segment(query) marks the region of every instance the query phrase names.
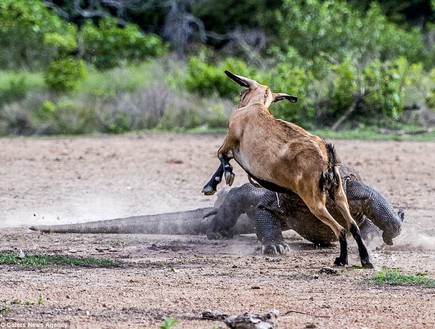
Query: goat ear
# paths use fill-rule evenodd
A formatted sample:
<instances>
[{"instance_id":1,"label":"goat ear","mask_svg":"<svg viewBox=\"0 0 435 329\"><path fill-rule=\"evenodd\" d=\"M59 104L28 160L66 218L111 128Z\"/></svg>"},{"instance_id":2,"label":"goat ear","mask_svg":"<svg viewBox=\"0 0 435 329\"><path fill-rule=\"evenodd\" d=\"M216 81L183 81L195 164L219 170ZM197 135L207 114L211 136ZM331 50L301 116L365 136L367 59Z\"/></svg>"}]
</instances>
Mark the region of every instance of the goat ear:
<instances>
[{"instance_id":1,"label":"goat ear","mask_svg":"<svg viewBox=\"0 0 435 329\"><path fill-rule=\"evenodd\" d=\"M277 102L286 99L292 103L296 103L298 100L298 98L294 96L289 95L284 93L276 93L275 95L274 93L274 98L273 102Z\"/></svg>"},{"instance_id":2,"label":"goat ear","mask_svg":"<svg viewBox=\"0 0 435 329\"><path fill-rule=\"evenodd\" d=\"M225 70L225 74L234 81L240 85L247 88L253 88L257 83L256 81L234 74L227 70Z\"/></svg>"}]
</instances>

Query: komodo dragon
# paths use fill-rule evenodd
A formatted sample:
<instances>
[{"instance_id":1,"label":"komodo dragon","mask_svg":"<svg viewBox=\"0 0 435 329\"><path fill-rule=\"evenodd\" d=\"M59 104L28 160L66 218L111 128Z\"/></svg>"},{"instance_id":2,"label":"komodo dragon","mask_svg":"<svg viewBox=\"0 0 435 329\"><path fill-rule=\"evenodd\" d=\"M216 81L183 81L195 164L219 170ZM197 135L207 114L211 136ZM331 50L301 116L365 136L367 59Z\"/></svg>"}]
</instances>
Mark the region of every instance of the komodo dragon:
<instances>
[{"instance_id":1,"label":"komodo dragon","mask_svg":"<svg viewBox=\"0 0 435 329\"><path fill-rule=\"evenodd\" d=\"M288 247L283 241L282 231L292 229L306 239L317 245L328 245L337 239L330 228L318 220L309 210L298 195L294 193L277 193L261 188L257 188L248 183L238 188L234 188L229 191L222 205L215 210L215 216L212 220L207 231L207 236L211 239L228 238L233 235L232 229L240 214L246 213L255 224L257 237L262 243L264 251L276 253L285 251ZM340 172L351 212L361 230L362 235L365 239L371 234L381 234L385 243L392 245L393 239L400 234L402 222L404 218L404 211L400 209L397 213L390 204L381 194L362 182L361 177L354 169L345 165L341 165ZM345 225L345 221L335 207L334 202L328 197L327 206L332 215L339 221L341 225Z\"/></svg>"},{"instance_id":2,"label":"komodo dragon","mask_svg":"<svg viewBox=\"0 0 435 329\"><path fill-rule=\"evenodd\" d=\"M150 215L75 224L44 226L34 226L29 229L39 231L57 233L133 233L156 234L207 234L209 239L231 238L236 234L256 233L267 250L276 250L281 251L287 246L283 243L282 230L292 229L308 240L319 245L327 245L336 240L331 230L314 217L299 197L295 194L278 194L262 188L257 188L248 183L240 187L231 189L226 195L220 196L215 208L202 208L189 211ZM395 212L393 208L383 196L362 182L360 177L355 170L342 164L340 170L351 211L361 229L363 236L382 233L384 241L388 244L392 244L392 239L400 234L402 221L404 216L403 211ZM334 210L333 202L329 199L328 208L337 219L342 218Z\"/></svg>"}]
</instances>

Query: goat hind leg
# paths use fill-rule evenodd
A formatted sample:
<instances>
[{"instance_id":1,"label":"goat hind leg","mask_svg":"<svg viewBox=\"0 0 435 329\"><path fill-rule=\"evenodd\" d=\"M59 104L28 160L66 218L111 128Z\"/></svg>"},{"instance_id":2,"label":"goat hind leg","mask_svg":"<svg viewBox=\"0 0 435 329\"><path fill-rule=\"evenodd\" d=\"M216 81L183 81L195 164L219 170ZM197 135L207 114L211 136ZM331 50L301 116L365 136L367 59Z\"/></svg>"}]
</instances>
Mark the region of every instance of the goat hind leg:
<instances>
[{"instance_id":1,"label":"goat hind leg","mask_svg":"<svg viewBox=\"0 0 435 329\"><path fill-rule=\"evenodd\" d=\"M339 224L332 216L328 211L324 203L325 202L318 201L314 203L309 200L303 200L313 214L321 221L325 224L330 227L338 239L340 244L340 255L334 260L334 265L340 266L344 266L348 264L348 255L346 233L346 229Z\"/></svg>"},{"instance_id":2,"label":"goat hind leg","mask_svg":"<svg viewBox=\"0 0 435 329\"><path fill-rule=\"evenodd\" d=\"M220 158L224 174L225 178L226 184L230 186L233 184L235 175L233 172L233 168L230 163L229 164L230 158L227 156L222 154Z\"/></svg>"},{"instance_id":3,"label":"goat hind leg","mask_svg":"<svg viewBox=\"0 0 435 329\"><path fill-rule=\"evenodd\" d=\"M360 230L354 219L352 217L350 213L348 204L346 196L341 186L340 185L334 196L337 207L342 215L345 219L349 229L358 246L359 255L360 257L361 263L363 267L372 268L373 266L370 260L368 252L363 240L361 236Z\"/></svg>"}]
</instances>

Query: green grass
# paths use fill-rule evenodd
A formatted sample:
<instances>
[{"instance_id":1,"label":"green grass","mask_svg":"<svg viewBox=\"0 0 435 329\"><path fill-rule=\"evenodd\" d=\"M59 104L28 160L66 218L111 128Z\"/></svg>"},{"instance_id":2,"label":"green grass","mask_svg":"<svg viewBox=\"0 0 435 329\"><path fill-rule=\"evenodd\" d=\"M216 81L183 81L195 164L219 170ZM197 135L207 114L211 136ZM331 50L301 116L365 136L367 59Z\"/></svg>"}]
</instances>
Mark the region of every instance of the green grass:
<instances>
[{"instance_id":1,"label":"green grass","mask_svg":"<svg viewBox=\"0 0 435 329\"><path fill-rule=\"evenodd\" d=\"M145 62L138 65L130 65L109 70L103 71L89 70L87 78L79 82L76 93L82 93L93 94L101 96L116 96L117 93L124 92L131 92L147 86L155 80L156 70L159 70L159 62L155 61L151 62ZM7 93L14 92L13 88L18 84L21 89L25 92L46 89L43 72L13 71L0 71L0 94L3 92Z\"/></svg>"},{"instance_id":2,"label":"green grass","mask_svg":"<svg viewBox=\"0 0 435 329\"><path fill-rule=\"evenodd\" d=\"M435 279L429 278L425 276L425 273L421 273L413 275L408 275L404 274L398 269L384 269L377 272L371 278L367 280L367 283L379 286L419 286L429 288L435 288Z\"/></svg>"},{"instance_id":3,"label":"green grass","mask_svg":"<svg viewBox=\"0 0 435 329\"><path fill-rule=\"evenodd\" d=\"M44 81L44 74L40 72L16 71L0 71L0 109L4 103L8 105L7 115L0 119L0 135L16 134L18 130L22 134L88 134L98 132L122 133L149 128L162 131L208 133L227 133L226 125L229 109L236 108L236 103L219 97L201 98L194 94L183 92L186 69L179 62L153 60L136 65L130 65L103 71L90 69L87 78L79 82L76 90L60 94L48 91ZM411 141L435 141L435 131L423 134L417 133L421 128L414 126L395 123L396 133L384 133L380 127L370 126L366 122L367 126L335 132L328 129L317 130L309 129L313 133L326 138L335 139L384 140ZM55 110L49 113L39 110L48 104L53 104ZM152 111L159 106L155 104L163 104L163 115ZM137 108L142 108L141 114L136 113ZM47 116L41 119L41 113ZM343 128L350 127L343 124ZM29 91L35 92L29 95ZM8 106L14 102L14 106ZM167 94L171 97L163 96Z\"/></svg>"},{"instance_id":4,"label":"green grass","mask_svg":"<svg viewBox=\"0 0 435 329\"><path fill-rule=\"evenodd\" d=\"M435 141L435 130L429 133L419 134L383 134L376 128L367 128L363 130L346 130L335 132L326 129L318 130L308 130L312 133L324 138L333 139L365 140L372 140L387 141L391 140L402 141ZM205 134L227 134L227 128L218 128L210 129L203 126L190 129L173 129L172 132L181 132ZM154 129L155 132L163 132L168 130L158 129Z\"/></svg>"},{"instance_id":5,"label":"green grass","mask_svg":"<svg viewBox=\"0 0 435 329\"><path fill-rule=\"evenodd\" d=\"M37 301L28 301L30 300L23 301L17 298L15 298L11 300L3 299L0 303L0 315L3 311L5 313L9 311L13 305L23 305L28 306L39 305L43 305L44 303L44 299L43 294L39 294Z\"/></svg>"},{"instance_id":6,"label":"green grass","mask_svg":"<svg viewBox=\"0 0 435 329\"><path fill-rule=\"evenodd\" d=\"M154 75L159 68L158 66L158 62L154 61L152 62L145 62L139 65L131 65L104 71L90 70L86 79L79 82L76 92L79 93L84 93L102 96L115 96L119 93L126 92L133 92L142 88L149 86L155 79Z\"/></svg>"},{"instance_id":7,"label":"green grass","mask_svg":"<svg viewBox=\"0 0 435 329\"><path fill-rule=\"evenodd\" d=\"M16 256L16 254L9 252L4 253L0 253L0 265L6 264L9 265L19 265L25 267L41 267L58 266L81 267L115 267L119 266L119 263L113 260L105 258L83 257L76 257L64 255L31 254L27 254L24 258L20 258Z\"/></svg>"},{"instance_id":8,"label":"green grass","mask_svg":"<svg viewBox=\"0 0 435 329\"><path fill-rule=\"evenodd\" d=\"M414 127L410 127L404 126L403 129L398 129L397 133L393 133L384 134L380 129L373 127L368 127L363 129L347 130L339 131L335 132L331 130L326 129L318 130L314 130L310 132L325 138L336 139L348 139L371 140L378 140L413 141L435 141L435 130L431 132L425 133L414 133L421 130L423 128Z\"/></svg>"},{"instance_id":9,"label":"green grass","mask_svg":"<svg viewBox=\"0 0 435 329\"><path fill-rule=\"evenodd\" d=\"M42 72L17 71L0 71L0 91L10 90L11 84L22 79L23 79L26 90L40 89L44 87L44 78Z\"/></svg>"},{"instance_id":10,"label":"green grass","mask_svg":"<svg viewBox=\"0 0 435 329\"><path fill-rule=\"evenodd\" d=\"M160 326L160 329L170 329L174 328L174 327L178 322L178 320L174 318L169 317L165 317L164 319L164 323Z\"/></svg>"}]
</instances>

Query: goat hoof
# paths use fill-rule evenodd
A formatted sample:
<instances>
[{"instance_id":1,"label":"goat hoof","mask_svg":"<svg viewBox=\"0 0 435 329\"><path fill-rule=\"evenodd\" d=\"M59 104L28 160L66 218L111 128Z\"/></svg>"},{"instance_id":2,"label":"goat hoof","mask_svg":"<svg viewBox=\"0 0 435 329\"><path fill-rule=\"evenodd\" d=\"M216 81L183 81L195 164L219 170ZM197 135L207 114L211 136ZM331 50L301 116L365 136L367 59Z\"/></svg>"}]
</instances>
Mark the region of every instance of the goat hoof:
<instances>
[{"instance_id":1,"label":"goat hoof","mask_svg":"<svg viewBox=\"0 0 435 329\"><path fill-rule=\"evenodd\" d=\"M212 195L217 191L214 188L208 185L207 185L203 187L202 192L203 194L208 196Z\"/></svg>"},{"instance_id":2,"label":"goat hoof","mask_svg":"<svg viewBox=\"0 0 435 329\"><path fill-rule=\"evenodd\" d=\"M368 260L361 260L362 267L367 268L372 268L374 267L372 263Z\"/></svg>"},{"instance_id":3,"label":"goat hoof","mask_svg":"<svg viewBox=\"0 0 435 329\"><path fill-rule=\"evenodd\" d=\"M348 263L347 259L342 259L341 257L337 257L334 262L334 265L339 266L344 266L348 264Z\"/></svg>"},{"instance_id":4,"label":"goat hoof","mask_svg":"<svg viewBox=\"0 0 435 329\"><path fill-rule=\"evenodd\" d=\"M235 174L231 172L226 172L225 175L226 184L230 186L233 184L234 180Z\"/></svg>"}]
</instances>

